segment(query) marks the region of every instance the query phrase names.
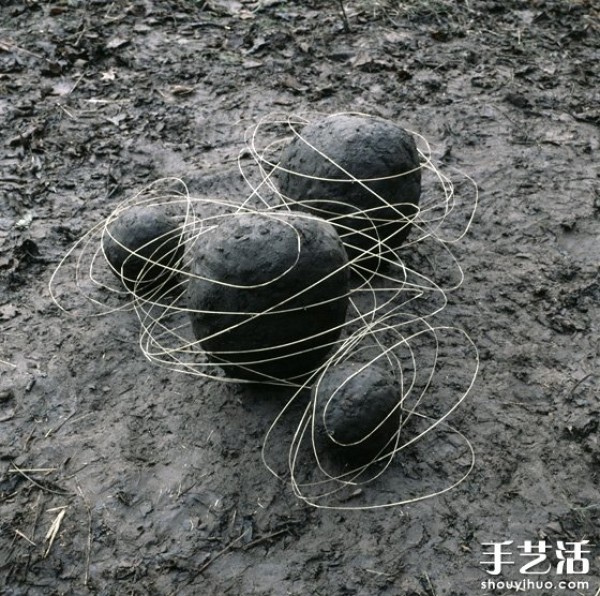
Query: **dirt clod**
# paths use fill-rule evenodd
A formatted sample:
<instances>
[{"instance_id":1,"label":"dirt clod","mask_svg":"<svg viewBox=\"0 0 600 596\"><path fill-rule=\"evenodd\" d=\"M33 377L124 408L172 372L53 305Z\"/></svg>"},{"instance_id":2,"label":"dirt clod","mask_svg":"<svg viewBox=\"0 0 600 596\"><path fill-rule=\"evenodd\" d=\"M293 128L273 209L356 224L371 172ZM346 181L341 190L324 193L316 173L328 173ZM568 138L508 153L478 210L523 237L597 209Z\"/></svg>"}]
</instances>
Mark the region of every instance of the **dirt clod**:
<instances>
[{"instance_id":1,"label":"dirt clod","mask_svg":"<svg viewBox=\"0 0 600 596\"><path fill-rule=\"evenodd\" d=\"M413 137L399 126L389 120L353 114L338 114L307 124L284 151L279 165L278 176L282 195L296 202L295 206L331 220L338 228L351 258L365 256L365 252L379 254L378 243L383 240L390 248L398 248L406 238L410 230L410 221L416 213L421 191L421 173L418 153Z\"/></svg>"},{"instance_id":2,"label":"dirt clod","mask_svg":"<svg viewBox=\"0 0 600 596\"><path fill-rule=\"evenodd\" d=\"M194 332L205 350L221 363L230 377L254 378L266 375L285 379L304 375L319 365L340 334L340 326L344 323L348 301L348 283L347 256L338 235L329 223L312 217L282 213L275 215L254 213L229 216L222 224L199 236L194 246L195 262L189 286L190 308L203 312L193 312L191 316Z\"/></svg>"},{"instance_id":3,"label":"dirt clod","mask_svg":"<svg viewBox=\"0 0 600 596\"><path fill-rule=\"evenodd\" d=\"M398 406L402 396L399 385L393 374L381 365L373 363L367 366L363 363L353 362L345 362L327 369L313 389L313 397L316 401L315 428L315 438L320 448L334 450L346 460L355 461L362 461L378 454L387 446L393 446L394 435L399 431L399 422L400 418Z\"/></svg>"},{"instance_id":4,"label":"dirt clod","mask_svg":"<svg viewBox=\"0 0 600 596\"><path fill-rule=\"evenodd\" d=\"M108 225L102 240L104 253L113 270L129 290L141 296L148 297L153 294L161 294L177 286L178 274L175 270L181 261L183 253L183 246L181 242L181 233L176 223L158 208L140 206L130 208L119 214Z\"/></svg>"}]
</instances>

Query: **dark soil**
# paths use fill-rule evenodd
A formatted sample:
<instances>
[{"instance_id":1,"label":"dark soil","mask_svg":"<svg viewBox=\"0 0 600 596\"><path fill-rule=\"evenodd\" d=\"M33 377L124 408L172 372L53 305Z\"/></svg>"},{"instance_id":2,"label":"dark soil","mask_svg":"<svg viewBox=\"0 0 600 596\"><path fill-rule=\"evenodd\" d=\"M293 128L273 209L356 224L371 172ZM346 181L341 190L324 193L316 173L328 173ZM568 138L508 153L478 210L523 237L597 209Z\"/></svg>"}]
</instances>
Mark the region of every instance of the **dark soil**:
<instances>
[{"instance_id":1,"label":"dark soil","mask_svg":"<svg viewBox=\"0 0 600 596\"><path fill-rule=\"evenodd\" d=\"M553 570L534 579L557 581L557 541L600 543L599 341L600 289L598 240L600 228L598 64L600 60L599 12L591 0L371 2L346 0L347 24L337 2L262 0L84 2L0 2L0 442L0 591L6 594L47 594L464 595L513 592L480 588L485 579L521 579L519 545L547 540ZM240 184L235 168L245 128L274 112L357 111L383 116L428 138L440 163L466 172L480 184L480 205L470 231L453 249L467 275L438 322L466 329L480 350L481 367L475 387L450 421L471 440L477 456L473 473L452 492L399 508L348 512L310 508L264 467L259 454L264 435L286 399L277 388L249 390L173 372L147 361L138 346L139 321L130 310L95 318L83 305L74 283L60 290L77 318L59 311L47 290L51 274L73 242L144 185L161 177L178 176L195 190L234 200ZM414 447L402 468L366 487L359 498L403 498L395 478L421 489L422 478L435 479L452 449L432 439ZM600 582L599 546L591 547L589 574L566 577L589 582L586 588L530 589L529 594L595 595ZM514 564L493 578L485 572L483 542L511 540ZM442 401L460 376L466 348L456 341L453 373L439 377L432 388ZM421 258L443 279L446 266L421 243L407 258ZM461 210L446 222L449 234L465 226ZM58 531L52 543L48 533L56 519Z\"/></svg>"}]
</instances>

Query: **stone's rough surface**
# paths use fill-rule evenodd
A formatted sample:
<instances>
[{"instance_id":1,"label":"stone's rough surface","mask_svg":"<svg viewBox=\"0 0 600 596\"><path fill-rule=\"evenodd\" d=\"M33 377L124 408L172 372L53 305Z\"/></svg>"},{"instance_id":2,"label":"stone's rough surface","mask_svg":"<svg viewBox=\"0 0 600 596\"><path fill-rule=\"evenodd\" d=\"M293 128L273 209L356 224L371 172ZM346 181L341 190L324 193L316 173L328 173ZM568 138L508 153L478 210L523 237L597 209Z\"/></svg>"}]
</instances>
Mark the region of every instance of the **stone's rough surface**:
<instances>
[{"instance_id":1,"label":"stone's rough surface","mask_svg":"<svg viewBox=\"0 0 600 596\"><path fill-rule=\"evenodd\" d=\"M114 221L109 223L104 233L102 242L104 252L109 263L128 289L143 297L157 296L174 288L178 280L178 274L168 268L178 268L184 252L181 240L181 233L175 221L170 218L160 208L140 206L131 208L118 215Z\"/></svg>"},{"instance_id":2,"label":"stone's rough surface","mask_svg":"<svg viewBox=\"0 0 600 596\"><path fill-rule=\"evenodd\" d=\"M413 136L392 122L378 118L349 114L341 114L328 117L305 126L300 133L302 138L296 137L284 151L277 172L281 193L299 203L298 207L333 221L336 225L351 258L365 255L365 251L374 251L378 240L384 240L391 249L399 248L411 230L408 220L416 214L421 190L421 172L418 153ZM352 177L361 180L380 178L384 179L360 183L352 181Z\"/></svg>"},{"instance_id":3,"label":"stone's rough surface","mask_svg":"<svg viewBox=\"0 0 600 596\"><path fill-rule=\"evenodd\" d=\"M348 361L327 369L320 380L312 389L312 397L316 400L315 429L315 438L318 449L332 449L351 460L360 462L379 453L394 436L399 428L399 413L397 409L378 430L368 436L398 404L401 398L400 387L392 373L381 365L375 363L364 368L365 364Z\"/></svg>"},{"instance_id":4,"label":"stone's rough surface","mask_svg":"<svg viewBox=\"0 0 600 596\"><path fill-rule=\"evenodd\" d=\"M333 226L317 218L284 212L270 215L259 213L236 214L225 218L222 224L199 236L194 246L193 274L206 279L191 278L188 288L190 309L208 312L191 312L191 319L195 335L212 360L220 363L228 376L246 379L259 379L265 375L288 379L303 376L320 365L341 333L339 328L345 321L348 302L349 280L346 251Z\"/></svg>"}]
</instances>

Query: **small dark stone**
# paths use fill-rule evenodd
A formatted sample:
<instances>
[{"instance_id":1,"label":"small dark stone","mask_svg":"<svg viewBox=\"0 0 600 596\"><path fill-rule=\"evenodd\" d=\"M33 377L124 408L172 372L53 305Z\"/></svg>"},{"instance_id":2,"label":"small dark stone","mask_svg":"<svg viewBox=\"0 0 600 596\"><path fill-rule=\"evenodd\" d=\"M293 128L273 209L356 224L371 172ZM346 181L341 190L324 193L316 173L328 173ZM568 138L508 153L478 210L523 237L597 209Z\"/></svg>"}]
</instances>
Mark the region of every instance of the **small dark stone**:
<instances>
[{"instance_id":1,"label":"small dark stone","mask_svg":"<svg viewBox=\"0 0 600 596\"><path fill-rule=\"evenodd\" d=\"M177 269L181 262L184 250L180 230L176 222L168 216L160 208L139 206L127 209L108 224L102 239L103 250L112 269L130 291L145 298L161 295L175 288L179 280L177 272L170 269Z\"/></svg>"},{"instance_id":2,"label":"small dark stone","mask_svg":"<svg viewBox=\"0 0 600 596\"><path fill-rule=\"evenodd\" d=\"M284 150L277 171L280 191L284 196L297 202L296 207L328 219L336 225L351 258L368 256L368 252L377 252L377 243L383 239L389 248L396 249L403 243L410 231L410 220L417 212L421 189L421 173L419 156L414 139L409 133L392 122L383 119L353 114L342 114L328 117L305 126L300 133ZM366 182L361 183L353 181L352 177Z\"/></svg>"},{"instance_id":3,"label":"small dark stone","mask_svg":"<svg viewBox=\"0 0 600 596\"><path fill-rule=\"evenodd\" d=\"M399 429L400 413L397 409L383 425L371 434L398 404L402 397L400 387L394 375L381 365L373 363L365 367L364 363L352 362L348 361L328 368L312 389L312 396L315 401L315 439L318 450L324 449L331 450L341 456L346 460L361 463L394 445L393 438Z\"/></svg>"},{"instance_id":4,"label":"small dark stone","mask_svg":"<svg viewBox=\"0 0 600 596\"><path fill-rule=\"evenodd\" d=\"M302 378L320 365L340 335L348 304L349 278L346 253L339 237L332 225L320 219L304 215L280 212L271 214L255 213L235 214L224 219L222 224L200 235L195 242L193 271L188 288L190 308L199 312L190 312L195 335L212 360L220 364L228 376L242 379L265 380L265 375L282 379Z\"/></svg>"}]
</instances>

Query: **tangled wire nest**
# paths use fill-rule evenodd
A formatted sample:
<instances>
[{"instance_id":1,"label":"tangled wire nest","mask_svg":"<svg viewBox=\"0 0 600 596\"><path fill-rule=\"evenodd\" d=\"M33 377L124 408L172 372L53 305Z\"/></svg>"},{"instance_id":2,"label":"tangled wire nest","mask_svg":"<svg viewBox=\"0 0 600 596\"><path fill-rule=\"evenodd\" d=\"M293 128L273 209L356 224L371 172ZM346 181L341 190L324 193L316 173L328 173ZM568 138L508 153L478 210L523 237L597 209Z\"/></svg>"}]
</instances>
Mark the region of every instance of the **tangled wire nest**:
<instances>
[{"instance_id":1,"label":"tangled wire nest","mask_svg":"<svg viewBox=\"0 0 600 596\"><path fill-rule=\"evenodd\" d=\"M49 289L59 308L79 314L81 305L72 305L72 282L98 315L132 308L140 321L139 345L148 360L181 372L221 382L272 384L291 388L293 395L270 426L263 443L263 461L274 475L288 479L297 497L318 508L365 509L403 505L447 492L465 480L475 463L471 443L446 421L471 390L478 370L478 353L468 334L455 327L434 324L447 303L447 293L463 283L463 273L450 248L468 232L477 204L477 186L460 172L460 198L454 181L432 162L432 151L422 135L401 131L409 156L399 173L357 178L340 159L312 143L310 118L274 114L249 129L237 163L247 190L240 201L191 194L181 179L160 179L119 205L71 248L53 274ZM413 200L396 203L377 191L409 181L419 188ZM388 126L387 121L360 114L337 114L329 117L376 126ZM465 212L469 213L462 228L446 238L443 231L454 224L452 214ZM295 162L297 150L310 150L320 167L305 169L305 155ZM342 189L325 203L319 195L325 183ZM367 493L362 488L385 476L385 489ZM288 445L286 462L280 460L282 440ZM289 438L289 418L294 417L295 432ZM425 256L415 249L420 244L429 247ZM439 269L447 282L433 280ZM421 173L426 174L420 201Z\"/></svg>"}]
</instances>

